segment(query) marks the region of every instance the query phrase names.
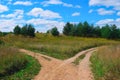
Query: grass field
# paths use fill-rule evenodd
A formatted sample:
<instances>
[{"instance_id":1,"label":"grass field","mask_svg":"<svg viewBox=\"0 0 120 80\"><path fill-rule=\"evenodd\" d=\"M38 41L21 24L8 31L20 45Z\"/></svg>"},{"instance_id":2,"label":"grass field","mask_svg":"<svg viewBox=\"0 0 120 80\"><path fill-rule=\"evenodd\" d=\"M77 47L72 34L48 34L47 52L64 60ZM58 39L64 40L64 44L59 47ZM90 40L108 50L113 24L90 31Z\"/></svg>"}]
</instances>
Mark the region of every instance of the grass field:
<instances>
[{"instance_id":1,"label":"grass field","mask_svg":"<svg viewBox=\"0 0 120 80\"><path fill-rule=\"evenodd\" d=\"M13 47L3 46L5 45L0 45L0 79L3 80L31 80L34 76L35 75L39 72L40 68L40 66L39 62L30 56L24 54L19 52L17 48Z\"/></svg>"},{"instance_id":2,"label":"grass field","mask_svg":"<svg viewBox=\"0 0 120 80\"><path fill-rule=\"evenodd\" d=\"M78 52L89 48L98 46L108 44L113 44L118 43L118 42L110 40L103 39L99 38L88 38L72 37L61 36L59 37L54 37L50 35L44 34L36 34L36 37L34 38L26 38L22 36L20 36L8 35L2 38L3 42L4 40L6 44L7 42L7 45L16 46L20 48L23 48L31 50L37 52L39 52L46 55L54 57L60 59L66 59L71 57L78 53Z\"/></svg>"},{"instance_id":3,"label":"grass field","mask_svg":"<svg viewBox=\"0 0 120 80\"><path fill-rule=\"evenodd\" d=\"M0 76L1 74L0 78L1 80L4 76L4 79L8 80L10 79L15 80L20 79L18 80L22 80L24 79L29 80L34 77L35 74L37 74L40 68L40 64L33 58L24 54L21 53L20 54L17 48L23 48L26 49L36 52L37 52L50 56L60 59L66 59L71 57L78 53L78 52L89 48L98 46L105 45L119 44L119 41L116 41L99 38L90 38L72 37L63 36L55 37L50 35L37 33L35 38L31 38L22 36L20 35L16 36L12 34L7 35L4 37L0 37L0 56L1 62L0 60L0 65L3 65L1 66L0 67ZM100 76L104 76L106 69L105 72L103 67L100 72L100 74L98 70L98 74L95 72L96 74ZM80 59L84 58L84 54L81 58L81 55L77 60L76 58L75 64L78 64L80 60ZM95 56L95 61L99 61L101 60L97 59L96 55L92 57L93 64L94 62L95 64L94 59ZM104 65L100 63L97 64L94 65L98 65L98 67L97 69L101 68ZM104 51L108 49L106 48L103 50L99 50L104 52ZM11 73L9 70L9 69L14 71ZM12 70L16 67L17 67L16 70ZM6 67L7 65L7 71L6 69L5 65ZM113 55L112 53L109 55ZM12 62L11 63L11 64L8 63ZM5 74L6 72L7 74L7 75ZM16 48L14 47L18 47ZM3 54L4 53L6 54ZM94 66L93 67L94 69Z\"/></svg>"},{"instance_id":4,"label":"grass field","mask_svg":"<svg viewBox=\"0 0 120 80\"><path fill-rule=\"evenodd\" d=\"M111 45L113 46L108 46L99 48L97 52L93 54L92 58L91 56L92 68L93 72L95 76L95 80L120 80L120 45Z\"/></svg>"}]
</instances>

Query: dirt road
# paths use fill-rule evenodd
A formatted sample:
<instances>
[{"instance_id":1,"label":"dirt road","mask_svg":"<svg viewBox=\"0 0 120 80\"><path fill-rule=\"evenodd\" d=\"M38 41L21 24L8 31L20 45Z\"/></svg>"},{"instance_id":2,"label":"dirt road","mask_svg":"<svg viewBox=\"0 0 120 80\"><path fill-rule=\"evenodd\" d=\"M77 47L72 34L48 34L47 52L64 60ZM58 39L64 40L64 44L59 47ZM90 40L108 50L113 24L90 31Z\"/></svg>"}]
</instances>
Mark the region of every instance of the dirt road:
<instances>
[{"instance_id":1,"label":"dirt road","mask_svg":"<svg viewBox=\"0 0 120 80\"><path fill-rule=\"evenodd\" d=\"M86 50L78 53L78 54L73 57L66 60L61 60L50 57L42 54L29 51L28 50L20 49L20 51L32 56L36 58L42 66L42 67L38 75L35 76L34 80L94 80L92 73L90 69L90 63L89 59L92 53L96 50L95 48L91 48L91 49ZM81 55L83 54L87 54L86 55L84 59L80 61L79 65L76 65L71 62L74 62L75 59Z\"/></svg>"}]
</instances>

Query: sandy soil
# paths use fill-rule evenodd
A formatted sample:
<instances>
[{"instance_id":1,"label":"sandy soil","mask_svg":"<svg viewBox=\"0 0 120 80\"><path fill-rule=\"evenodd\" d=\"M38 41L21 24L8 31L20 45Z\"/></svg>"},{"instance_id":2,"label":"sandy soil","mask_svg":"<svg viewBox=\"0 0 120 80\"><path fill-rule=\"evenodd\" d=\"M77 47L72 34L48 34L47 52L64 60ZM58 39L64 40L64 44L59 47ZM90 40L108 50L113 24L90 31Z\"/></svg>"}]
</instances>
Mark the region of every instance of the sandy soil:
<instances>
[{"instance_id":1,"label":"sandy soil","mask_svg":"<svg viewBox=\"0 0 120 80\"><path fill-rule=\"evenodd\" d=\"M62 60L56 59L52 57L47 56L42 54L29 51L28 50L20 49L20 51L32 56L36 58L42 66L40 72L39 70L38 76L37 74L34 78L34 80L94 80L90 67L90 63L89 59L92 53L97 49L94 48L93 48L80 52L76 55L75 56L65 60ZM81 55L83 54L87 54L86 55L84 59L80 61L79 65L76 65L71 62L74 62L75 59Z\"/></svg>"}]
</instances>

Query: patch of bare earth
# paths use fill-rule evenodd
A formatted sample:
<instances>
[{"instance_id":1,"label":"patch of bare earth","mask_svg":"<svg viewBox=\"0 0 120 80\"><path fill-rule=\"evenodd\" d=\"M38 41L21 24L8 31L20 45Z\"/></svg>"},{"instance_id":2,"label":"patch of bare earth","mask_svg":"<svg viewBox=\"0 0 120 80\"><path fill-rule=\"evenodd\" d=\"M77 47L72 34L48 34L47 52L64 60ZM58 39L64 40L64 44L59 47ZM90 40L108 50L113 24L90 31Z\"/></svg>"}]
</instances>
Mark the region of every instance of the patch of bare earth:
<instances>
[{"instance_id":1,"label":"patch of bare earth","mask_svg":"<svg viewBox=\"0 0 120 80\"><path fill-rule=\"evenodd\" d=\"M89 59L91 55L95 50L95 48L91 48L93 49L90 49L83 51L79 53L73 57L66 60L61 60L50 57L42 54L29 51L28 50L20 49L20 51L32 56L36 58L42 66L40 71L39 74L34 77L34 80L94 80L90 67L90 63ZM86 55L84 59L80 61L79 65L76 65L71 62L74 62L75 59L81 55L83 54L87 54Z\"/></svg>"}]
</instances>

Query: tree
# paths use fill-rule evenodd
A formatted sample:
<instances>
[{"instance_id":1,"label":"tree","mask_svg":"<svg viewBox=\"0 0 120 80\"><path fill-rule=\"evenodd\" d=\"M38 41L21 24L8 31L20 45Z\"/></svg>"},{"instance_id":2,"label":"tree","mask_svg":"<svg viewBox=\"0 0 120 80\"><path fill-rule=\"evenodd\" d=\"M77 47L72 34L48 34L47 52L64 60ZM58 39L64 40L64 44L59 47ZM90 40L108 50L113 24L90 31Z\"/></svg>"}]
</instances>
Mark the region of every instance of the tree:
<instances>
[{"instance_id":1,"label":"tree","mask_svg":"<svg viewBox=\"0 0 120 80\"><path fill-rule=\"evenodd\" d=\"M51 30L47 30L46 34L47 32L47 34L51 34Z\"/></svg>"},{"instance_id":2,"label":"tree","mask_svg":"<svg viewBox=\"0 0 120 80\"><path fill-rule=\"evenodd\" d=\"M110 38L113 39L117 39L119 36L119 29L116 28L118 27L114 24L115 25L111 25L110 30L111 28L111 34Z\"/></svg>"},{"instance_id":3,"label":"tree","mask_svg":"<svg viewBox=\"0 0 120 80\"><path fill-rule=\"evenodd\" d=\"M27 35L33 37L35 36L35 29L34 28L30 23L27 28L28 28L27 31Z\"/></svg>"},{"instance_id":4,"label":"tree","mask_svg":"<svg viewBox=\"0 0 120 80\"><path fill-rule=\"evenodd\" d=\"M83 36L84 37L88 37L90 33L90 26L86 20L83 24L83 30L82 28Z\"/></svg>"},{"instance_id":5,"label":"tree","mask_svg":"<svg viewBox=\"0 0 120 80\"><path fill-rule=\"evenodd\" d=\"M70 24L68 21L67 23L64 27L63 30L63 34L69 36L71 36L71 33L73 28L73 24Z\"/></svg>"},{"instance_id":6,"label":"tree","mask_svg":"<svg viewBox=\"0 0 120 80\"><path fill-rule=\"evenodd\" d=\"M3 34L0 30L0 37L4 35Z\"/></svg>"},{"instance_id":7,"label":"tree","mask_svg":"<svg viewBox=\"0 0 120 80\"><path fill-rule=\"evenodd\" d=\"M77 25L75 23L72 27L71 25L71 30L70 35L72 36L76 36L77 34Z\"/></svg>"},{"instance_id":8,"label":"tree","mask_svg":"<svg viewBox=\"0 0 120 80\"><path fill-rule=\"evenodd\" d=\"M21 29L18 24L14 29L14 34L18 35L21 34Z\"/></svg>"},{"instance_id":9,"label":"tree","mask_svg":"<svg viewBox=\"0 0 120 80\"><path fill-rule=\"evenodd\" d=\"M57 28L55 27L51 29L51 34L54 36L59 36L59 32Z\"/></svg>"},{"instance_id":10,"label":"tree","mask_svg":"<svg viewBox=\"0 0 120 80\"><path fill-rule=\"evenodd\" d=\"M83 25L84 24L80 23L77 25L76 32L76 36L83 36L83 31L82 33L83 29Z\"/></svg>"},{"instance_id":11,"label":"tree","mask_svg":"<svg viewBox=\"0 0 120 80\"><path fill-rule=\"evenodd\" d=\"M21 28L21 34L25 36L29 35L28 34L28 25L27 24L25 25Z\"/></svg>"},{"instance_id":12,"label":"tree","mask_svg":"<svg viewBox=\"0 0 120 80\"><path fill-rule=\"evenodd\" d=\"M101 37L109 39L111 35L111 30L109 25L107 23L106 25L102 27L101 32Z\"/></svg>"},{"instance_id":13,"label":"tree","mask_svg":"<svg viewBox=\"0 0 120 80\"><path fill-rule=\"evenodd\" d=\"M22 35L27 36L34 37L35 35L35 29L30 23L29 25L28 24L24 25L21 29L21 33Z\"/></svg>"},{"instance_id":14,"label":"tree","mask_svg":"<svg viewBox=\"0 0 120 80\"><path fill-rule=\"evenodd\" d=\"M98 26L94 27L93 35L94 33L93 37L101 37L101 28Z\"/></svg>"}]
</instances>

